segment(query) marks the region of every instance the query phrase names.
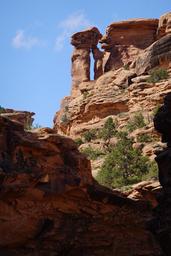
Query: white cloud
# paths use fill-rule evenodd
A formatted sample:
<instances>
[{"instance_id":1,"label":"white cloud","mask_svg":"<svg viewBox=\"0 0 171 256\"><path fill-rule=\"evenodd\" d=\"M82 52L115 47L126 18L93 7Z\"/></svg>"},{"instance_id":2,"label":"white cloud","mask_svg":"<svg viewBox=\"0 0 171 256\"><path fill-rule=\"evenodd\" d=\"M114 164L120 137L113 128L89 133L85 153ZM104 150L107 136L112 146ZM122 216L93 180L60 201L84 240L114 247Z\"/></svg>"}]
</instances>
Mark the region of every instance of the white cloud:
<instances>
[{"instance_id":1,"label":"white cloud","mask_svg":"<svg viewBox=\"0 0 171 256\"><path fill-rule=\"evenodd\" d=\"M19 48L30 49L35 46L39 46L43 45L43 43L40 39L36 37L30 36L25 35L25 34L24 30L20 30L16 32L16 34L12 40L12 45L14 48L18 48L19 50Z\"/></svg>"},{"instance_id":2,"label":"white cloud","mask_svg":"<svg viewBox=\"0 0 171 256\"><path fill-rule=\"evenodd\" d=\"M86 18L84 13L80 11L78 12L77 12L71 15L61 22L60 21L59 27L72 31L80 27L86 27L90 25L90 23L88 19Z\"/></svg>"},{"instance_id":3,"label":"white cloud","mask_svg":"<svg viewBox=\"0 0 171 256\"><path fill-rule=\"evenodd\" d=\"M65 41L70 39L68 38L75 32L79 30L81 30L91 26L91 25L90 21L86 18L85 14L81 11L79 11L69 16L64 20L59 23L58 26L61 30L62 29L61 33L57 36L55 44L55 50L59 51L63 49Z\"/></svg>"}]
</instances>

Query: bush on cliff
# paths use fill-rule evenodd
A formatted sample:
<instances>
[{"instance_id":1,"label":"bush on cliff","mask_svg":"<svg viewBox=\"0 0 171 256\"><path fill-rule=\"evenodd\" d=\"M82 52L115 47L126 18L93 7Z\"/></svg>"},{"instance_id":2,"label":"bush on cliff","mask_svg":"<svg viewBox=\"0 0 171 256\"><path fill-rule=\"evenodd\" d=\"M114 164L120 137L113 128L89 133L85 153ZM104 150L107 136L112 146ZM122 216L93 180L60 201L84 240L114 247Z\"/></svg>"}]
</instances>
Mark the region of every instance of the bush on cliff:
<instances>
[{"instance_id":1,"label":"bush on cliff","mask_svg":"<svg viewBox=\"0 0 171 256\"><path fill-rule=\"evenodd\" d=\"M75 144L76 143L78 147L84 143L82 139L80 138L76 138L75 140Z\"/></svg>"},{"instance_id":2,"label":"bush on cliff","mask_svg":"<svg viewBox=\"0 0 171 256\"><path fill-rule=\"evenodd\" d=\"M140 112L137 113L129 120L127 125L126 128L129 132L131 132L139 128L142 128L146 125L143 114Z\"/></svg>"},{"instance_id":3,"label":"bush on cliff","mask_svg":"<svg viewBox=\"0 0 171 256\"><path fill-rule=\"evenodd\" d=\"M85 148L80 151L85 154L89 160L96 160L99 156L103 155L103 152L99 149L94 149L90 146L89 146Z\"/></svg>"},{"instance_id":4,"label":"bush on cliff","mask_svg":"<svg viewBox=\"0 0 171 256\"><path fill-rule=\"evenodd\" d=\"M97 181L101 184L111 188L121 188L121 187L133 184L142 180L144 176L148 174L150 170L151 166L151 162L149 161L148 157L142 156L139 150L133 148L133 140L129 138L127 132L119 132L118 135L118 141L116 145L111 152L107 155L103 165L101 169L97 175Z\"/></svg>"},{"instance_id":5,"label":"bush on cliff","mask_svg":"<svg viewBox=\"0 0 171 256\"><path fill-rule=\"evenodd\" d=\"M147 80L147 82L151 83L155 83L161 81L159 80L167 79L169 76L168 71L166 69L162 68L157 68L153 70L152 70L150 74L150 76Z\"/></svg>"},{"instance_id":6,"label":"bush on cliff","mask_svg":"<svg viewBox=\"0 0 171 256\"><path fill-rule=\"evenodd\" d=\"M5 112L5 110L0 104L0 114Z\"/></svg>"},{"instance_id":7,"label":"bush on cliff","mask_svg":"<svg viewBox=\"0 0 171 256\"><path fill-rule=\"evenodd\" d=\"M98 135L98 137L104 140L107 145L109 145L111 138L115 136L117 132L116 127L117 125L116 124L110 116L106 121L103 128L99 130Z\"/></svg>"},{"instance_id":8,"label":"bush on cliff","mask_svg":"<svg viewBox=\"0 0 171 256\"><path fill-rule=\"evenodd\" d=\"M96 129L92 129L87 131L83 134L83 138L85 142L91 142L89 141L93 140L97 138L97 130Z\"/></svg>"},{"instance_id":9,"label":"bush on cliff","mask_svg":"<svg viewBox=\"0 0 171 256\"><path fill-rule=\"evenodd\" d=\"M143 142L147 143L145 142L152 142L153 141L153 137L148 134L139 134L137 137L137 142L143 143Z\"/></svg>"}]
</instances>

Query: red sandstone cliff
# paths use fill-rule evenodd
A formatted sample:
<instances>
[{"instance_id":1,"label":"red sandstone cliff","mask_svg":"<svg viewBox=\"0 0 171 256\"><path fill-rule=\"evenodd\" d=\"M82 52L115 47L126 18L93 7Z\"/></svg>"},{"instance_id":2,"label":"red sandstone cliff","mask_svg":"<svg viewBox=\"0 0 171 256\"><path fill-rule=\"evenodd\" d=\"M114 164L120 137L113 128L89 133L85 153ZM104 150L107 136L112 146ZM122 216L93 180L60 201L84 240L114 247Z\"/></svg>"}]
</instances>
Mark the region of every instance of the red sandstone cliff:
<instances>
[{"instance_id":1,"label":"red sandstone cliff","mask_svg":"<svg viewBox=\"0 0 171 256\"><path fill-rule=\"evenodd\" d=\"M154 256L161 255L160 249L150 232L146 230L145 224L147 220L151 215L151 208L143 201L137 202L115 194L101 187L97 186L92 177L89 161L79 152L75 144L71 139L58 136L52 129L42 128L29 132L24 131L22 125L7 118L0 117L0 227L0 255L14 255L18 256L25 255L29 256L34 255L45 256L60 255L87 256L116 255L120 256L133 255L142 255Z\"/></svg>"},{"instance_id":2,"label":"red sandstone cliff","mask_svg":"<svg viewBox=\"0 0 171 256\"><path fill-rule=\"evenodd\" d=\"M64 99L61 108L54 120L54 129L44 128L37 129L29 132L24 130L22 118L14 118L7 114L0 116L0 255L17 256L25 255L56 256L68 255L73 256L128 256L152 256L163 255L158 243L147 229L146 223L152 216L152 208L158 204L156 199L161 189L158 184L142 183L134 187L134 191L127 194L128 198L120 193L111 191L98 185L92 177L90 163L78 150L76 145L71 139L63 137L55 132L69 135L74 138L80 135L87 130L100 127L104 124L107 117L117 118L119 126L123 127L133 113L139 110L143 110L144 115L148 115L153 109L156 104L161 102L165 94L171 91L170 79L164 80L154 84L147 82L148 72L156 66L164 66L170 73L170 14L166 14L160 18L159 22L155 19L150 20L140 19L117 23L113 23L108 27L105 37L95 28L91 28L85 31L74 34L71 42L75 47L72 59L72 68L73 84L71 96ZM90 51L94 57L94 73L95 80L90 81ZM97 47L99 39L103 46L104 52L100 51ZM153 133L153 127L146 127L147 132Z\"/></svg>"}]
</instances>

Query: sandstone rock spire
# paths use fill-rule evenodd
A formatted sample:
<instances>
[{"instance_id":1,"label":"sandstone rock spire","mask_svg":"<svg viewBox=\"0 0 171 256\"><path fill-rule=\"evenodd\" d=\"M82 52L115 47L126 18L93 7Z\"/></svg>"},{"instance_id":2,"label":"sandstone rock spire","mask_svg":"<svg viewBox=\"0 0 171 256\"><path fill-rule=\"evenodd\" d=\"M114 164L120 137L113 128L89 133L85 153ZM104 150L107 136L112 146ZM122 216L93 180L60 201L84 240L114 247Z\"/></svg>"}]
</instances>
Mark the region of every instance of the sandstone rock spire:
<instances>
[{"instance_id":1,"label":"sandstone rock spire","mask_svg":"<svg viewBox=\"0 0 171 256\"><path fill-rule=\"evenodd\" d=\"M72 96L74 96L75 97L78 93L79 84L82 82L90 81L90 56L91 52L92 52L94 60L95 60L94 67L94 78L97 79L101 74L102 76L102 59L103 55L100 51L97 46L99 40L102 36L98 29L95 27L93 27L88 29L74 34L71 38L71 43L74 47L74 51L72 57Z\"/></svg>"}]
</instances>

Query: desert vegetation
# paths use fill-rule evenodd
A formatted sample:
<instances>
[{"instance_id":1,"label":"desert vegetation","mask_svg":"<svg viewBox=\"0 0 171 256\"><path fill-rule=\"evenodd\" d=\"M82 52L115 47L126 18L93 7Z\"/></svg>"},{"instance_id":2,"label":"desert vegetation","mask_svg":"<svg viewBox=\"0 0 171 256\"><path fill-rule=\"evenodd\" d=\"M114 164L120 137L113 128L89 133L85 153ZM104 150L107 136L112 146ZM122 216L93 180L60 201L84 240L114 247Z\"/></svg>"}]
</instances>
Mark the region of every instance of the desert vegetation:
<instances>
[{"instance_id":1,"label":"desert vegetation","mask_svg":"<svg viewBox=\"0 0 171 256\"><path fill-rule=\"evenodd\" d=\"M147 82L151 83L155 83L160 81L164 79L167 79L169 76L168 71L166 69L162 68L157 68L155 69L150 72L150 76L147 80Z\"/></svg>"},{"instance_id":2,"label":"desert vegetation","mask_svg":"<svg viewBox=\"0 0 171 256\"><path fill-rule=\"evenodd\" d=\"M157 178L157 167L154 161L151 161L148 157L143 155L141 149L134 148L135 138L130 137L130 133L137 129L145 127L147 123L142 113L137 111L127 123L127 124L123 129L119 130L117 121L110 117L106 121L103 127L98 129L93 129L85 132L82 137L76 139L77 146L79 146L85 143L92 144L81 149L81 152L85 154L90 160L94 160L102 158L104 159L103 163L100 169L97 174L96 178L99 183L106 186L110 188L122 188L144 180L153 179ZM136 141L140 143L149 143L155 140L153 137L146 133L137 134ZM92 143L100 138L103 146L102 149L95 148ZM111 143L112 138L115 138L116 142L115 144Z\"/></svg>"}]
</instances>

